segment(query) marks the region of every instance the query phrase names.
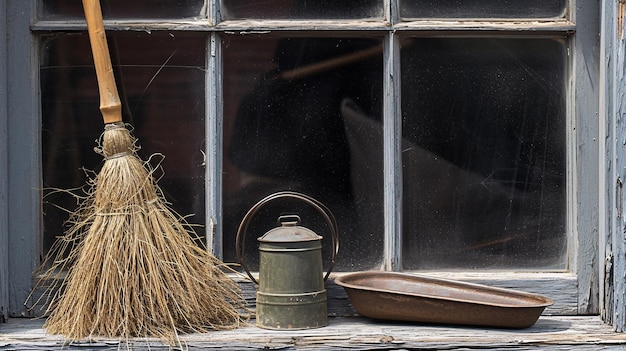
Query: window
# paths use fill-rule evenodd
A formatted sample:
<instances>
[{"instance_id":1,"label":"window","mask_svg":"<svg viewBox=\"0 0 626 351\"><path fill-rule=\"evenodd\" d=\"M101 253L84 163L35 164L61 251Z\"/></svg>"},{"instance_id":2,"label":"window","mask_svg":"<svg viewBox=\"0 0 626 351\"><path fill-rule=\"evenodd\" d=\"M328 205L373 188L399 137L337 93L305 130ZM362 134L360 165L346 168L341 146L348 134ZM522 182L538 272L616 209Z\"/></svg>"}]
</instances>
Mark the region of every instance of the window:
<instances>
[{"instance_id":1,"label":"window","mask_svg":"<svg viewBox=\"0 0 626 351\"><path fill-rule=\"evenodd\" d=\"M598 12L592 1L528 1L509 5L483 0L460 5L445 2L362 0L356 2L279 0L261 3L233 0L212 1L188 0L156 5L149 1L106 1L102 2L126 120L132 124L139 139L142 156L163 169L159 184L176 211L190 218L213 250L227 262L235 262L234 237L243 215L258 200L272 192L287 189L305 192L327 204L339 221L341 247L335 269L341 272L372 269L415 271L449 275L538 292L553 289L559 297L551 313L597 313L597 176L583 163L597 160L595 119L597 68L595 58ZM20 181L22 189L78 188L85 184L86 170L96 170L102 159L92 150L102 130L96 82L79 2L45 0L29 3L11 2L10 8L25 10L33 15L31 31L18 34L33 40L10 55L35 78L16 92L31 98L35 107L21 111L28 121L10 138L25 137L11 152L31 154L34 159L8 171L13 175L35 174ZM14 247L29 247L33 254L31 267L13 268L21 287L29 287L32 268L60 231L74 199L52 190L39 201L39 192L13 206L34 225L18 229L27 239ZM249 228L249 236L259 236L276 225L276 214L293 208L302 214L303 224L324 236L325 227L313 211L292 202L266 209ZM255 268L255 240L247 240L251 267Z\"/></svg>"}]
</instances>

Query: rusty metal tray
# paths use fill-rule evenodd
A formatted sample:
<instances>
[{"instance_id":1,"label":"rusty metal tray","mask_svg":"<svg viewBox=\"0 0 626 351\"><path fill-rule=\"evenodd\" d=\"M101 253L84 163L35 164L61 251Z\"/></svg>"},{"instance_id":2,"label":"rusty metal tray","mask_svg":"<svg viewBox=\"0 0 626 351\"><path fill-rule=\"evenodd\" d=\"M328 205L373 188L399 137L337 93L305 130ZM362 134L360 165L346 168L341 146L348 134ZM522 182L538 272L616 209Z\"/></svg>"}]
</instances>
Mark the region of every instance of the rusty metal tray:
<instances>
[{"instance_id":1,"label":"rusty metal tray","mask_svg":"<svg viewBox=\"0 0 626 351\"><path fill-rule=\"evenodd\" d=\"M543 296L514 290L491 287L483 285L428 277L404 273L369 271L346 274L335 278L335 283L344 288L352 305L360 315L375 319L444 324L452 324L509 328L525 328L533 326L545 308L553 303L551 299Z\"/></svg>"}]
</instances>

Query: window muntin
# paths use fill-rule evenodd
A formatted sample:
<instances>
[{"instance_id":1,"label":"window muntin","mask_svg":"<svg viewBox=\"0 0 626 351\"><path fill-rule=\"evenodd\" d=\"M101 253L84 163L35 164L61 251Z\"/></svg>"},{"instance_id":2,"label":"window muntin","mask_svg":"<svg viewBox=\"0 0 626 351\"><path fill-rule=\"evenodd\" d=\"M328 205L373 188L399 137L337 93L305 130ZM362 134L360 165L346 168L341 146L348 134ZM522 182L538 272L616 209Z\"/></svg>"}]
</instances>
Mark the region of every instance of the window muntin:
<instances>
[{"instance_id":1,"label":"window muntin","mask_svg":"<svg viewBox=\"0 0 626 351\"><path fill-rule=\"evenodd\" d=\"M155 156L151 161L152 166L160 165L162 169L156 169L154 175L173 209L182 215L193 215L188 219L192 223L205 223L205 169L203 153L205 149L205 72L206 40L205 35L178 32L156 33L129 32L125 33L109 33L113 64L124 110L124 122L130 122L139 141L141 159L148 160L153 153L162 153L165 157ZM42 57L40 70L42 114L42 157L44 197L44 219L43 249L47 251L56 236L61 234L67 215L66 211L76 208L76 200L66 193L52 189L79 189L87 183L85 170L98 172L103 157L95 152L96 142L103 130L102 118L99 109L99 96L87 33L46 35L42 37ZM196 231L203 236L205 228L198 226Z\"/></svg>"}]
</instances>

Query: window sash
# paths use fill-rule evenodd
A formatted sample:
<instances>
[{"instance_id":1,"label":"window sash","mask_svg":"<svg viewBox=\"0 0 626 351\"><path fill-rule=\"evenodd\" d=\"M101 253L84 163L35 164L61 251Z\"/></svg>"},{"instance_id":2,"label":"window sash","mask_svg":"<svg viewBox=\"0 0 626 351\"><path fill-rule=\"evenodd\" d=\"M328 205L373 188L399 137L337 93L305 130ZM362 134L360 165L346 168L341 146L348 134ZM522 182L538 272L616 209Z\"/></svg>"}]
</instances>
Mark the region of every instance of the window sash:
<instances>
[{"instance_id":1,"label":"window sash","mask_svg":"<svg viewBox=\"0 0 626 351\"><path fill-rule=\"evenodd\" d=\"M8 246L9 242L8 233L8 171L6 165L8 165L8 145L7 141L8 137L7 124L7 88L7 70L0 70L0 169L3 169L0 173L0 323L8 318L9 294L8 281L9 277L8 262ZM0 26L0 67L7 67L7 26ZM0 23L7 23L6 12L6 2L0 2Z\"/></svg>"},{"instance_id":2,"label":"window sash","mask_svg":"<svg viewBox=\"0 0 626 351\"><path fill-rule=\"evenodd\" d=\"M541 21L523 20L490 22L483 20L398 22L397 0L385 0L385 20L345 21L232 21L217 23L218 1L211 2L208 20L156 21L142 21L118 20L105 22L108 30L149 30L207 31L211 50L207 58L207 132L211 141L207 146L207 239L218 254L221 250L221 140L221 57L220 32L298 32L315 30L317 34L328 34L365 32L384 36L384 121L385 245L384 270L400 270L400 218L396 215L399 211L401 190L400 137L399 89L399 53L399 31L429 35L442 32L452 36L479 35L527 36L548 35L568 36L572 48L568 103L569 122L567 126L568 142L568 226L570 234L570 272L556 273L521 273L509 272L503 275L487 273L451 275L456 278L544 293L544 286L560 286L559 290L549 294L574 297L562 300L565 305L556 309L564 313L597 313L597 268L598 186L598 170L588 170L589 161L597 165L598 151L597 144L592 142L597 134L595 118L598 106L597 97L598 64L596 59L598 10L594 1L582 0L567 14L567 18ZM13 147L8 151L8 160L21 160L9 168L8 197L15 200L9 209L9 251L25 253L19 257L12 256L7 264L11 283L10 310L12 315L23 312L22 304L31 284L31 273L36 267L40 226L40 195L38 91L38 52L36 34L40 31L74 31L86 29L83 21L58 22L36 20L19 14L26 13L35 14L36 1L9 0L7 4L8 28L15 37L31 39L10 41L6 51L9 59L8 84L13 89L8 101L9 144ZM26 122L16 116L32 116ZM447 276L451 273L437 272L432 275ZM575 10L581 11L585 16L576 17ZM28 264L24 264L23 257L29 257ZM546 284L546 280L562 283Z\"/></svg>"}]
</instances>

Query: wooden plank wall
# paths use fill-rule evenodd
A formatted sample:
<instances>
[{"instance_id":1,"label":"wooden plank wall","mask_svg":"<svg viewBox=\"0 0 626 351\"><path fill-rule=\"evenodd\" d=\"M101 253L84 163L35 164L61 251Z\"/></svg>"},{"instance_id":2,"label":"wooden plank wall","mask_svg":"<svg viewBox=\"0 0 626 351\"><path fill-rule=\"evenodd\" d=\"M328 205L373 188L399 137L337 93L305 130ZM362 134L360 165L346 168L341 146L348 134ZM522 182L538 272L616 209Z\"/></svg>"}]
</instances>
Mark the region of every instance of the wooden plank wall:
<instances>
[{"instance_id":1,"label":"wooden plank wall","mask_svg":"<svg viewBox=\"0 0 626 351\"><path fill-rule=\"evenodd\" d=\"M604 145L601 155L605 157L599 166L607 171L601 187L605 193L599 195L607 202L600 208L605 217L603 227L606 234L601 236L600 256L604 261L601 280L602 316L605 321L613 325L616 331L623 332L626 327L626 289L626 245L624 233L626 233L626 215L623 210L626 197L624 189L626 178L626 119L626 100L625 51L624 30L623 21L626 9L626 3L622 0L603 0L602 5L602 37L601 66L604 71L600 73L604 80L601 85L601 127Z\"/></svg>"}]
</instances>

